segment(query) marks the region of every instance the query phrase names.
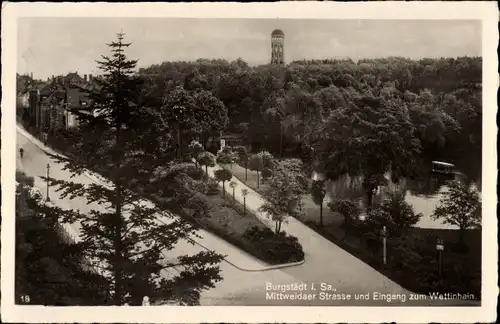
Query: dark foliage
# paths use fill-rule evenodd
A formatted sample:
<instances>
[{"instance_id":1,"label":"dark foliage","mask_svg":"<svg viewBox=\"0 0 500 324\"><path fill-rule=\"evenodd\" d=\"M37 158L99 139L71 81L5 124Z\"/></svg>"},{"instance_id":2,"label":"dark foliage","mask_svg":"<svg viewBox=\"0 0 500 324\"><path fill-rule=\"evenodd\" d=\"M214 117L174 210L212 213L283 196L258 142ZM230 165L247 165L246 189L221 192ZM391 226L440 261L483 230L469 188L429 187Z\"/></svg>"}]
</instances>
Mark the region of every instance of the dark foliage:
<instances>
[{"instance_id":1,"label":"dark foliage","mask_svg":"<svg viewBox=\"0 0 500 324\"><path fill-rule=\"evenodd\" d=\"M273 263L285 263L302 261L304 258L304 253L301 245L296 237L288 235L282 231L278 234L276 234L268 228L251 227L245 233L245 238L253 242L257 251L262 255L266 256L265 260L269 260Z\"/></svg>"}]
</instances>

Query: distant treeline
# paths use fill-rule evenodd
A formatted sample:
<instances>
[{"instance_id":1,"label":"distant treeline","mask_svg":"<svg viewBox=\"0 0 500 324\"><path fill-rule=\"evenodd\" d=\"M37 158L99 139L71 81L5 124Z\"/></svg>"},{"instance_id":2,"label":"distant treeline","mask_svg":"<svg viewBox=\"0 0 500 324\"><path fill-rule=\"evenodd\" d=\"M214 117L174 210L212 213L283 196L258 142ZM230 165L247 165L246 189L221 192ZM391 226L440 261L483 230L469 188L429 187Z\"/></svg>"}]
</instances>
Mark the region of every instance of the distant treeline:
<instances>
[{"instance_id":1,"label":"distant treeline","mask_svg":"<svg viewBox=\"0 0 500 324\"><path fill-rule=\"evenodd\" d=\"M145 94L149 105L161 107L165 97L174 88L180 86L189 91L205 89L222 101L227 109L229 120L227 131L241 134L254 150L266 149L274 153L279 151L280 120L283 120L284 134L283 145L286 154L295 155L304 144L313 145L316 139L312 135L318 135L327 116L333 111L361 96L385 97L389 96L402 101L410 113L418 137L429 156L442 155L448 151L451 156L442 157L452 160L464 153L480 155L482 116L482 59L478 57L468 57L412 60L398 57L364 59L357 62L350 60L311 60L295 61L285 66L270 65L250 66L241 59L235 61L199 59L193 62L167 62L141 69L138 73L146 79Z\"/></svg>"}]
</instances>

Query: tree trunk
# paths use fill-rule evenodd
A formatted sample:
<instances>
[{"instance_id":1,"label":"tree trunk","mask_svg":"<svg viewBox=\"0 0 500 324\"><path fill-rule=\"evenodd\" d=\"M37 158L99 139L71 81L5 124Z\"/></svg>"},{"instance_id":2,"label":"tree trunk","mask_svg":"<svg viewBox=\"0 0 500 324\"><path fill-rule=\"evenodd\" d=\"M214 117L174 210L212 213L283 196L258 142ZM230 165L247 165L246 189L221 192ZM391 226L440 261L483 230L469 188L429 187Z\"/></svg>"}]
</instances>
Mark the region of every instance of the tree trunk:
<instances>
[{"instance_id":1,"label":"tree trunk","mask_svg":"<svg viewBox=\"0 0 500 324\"><path fill-rule=\"evenodd\" d=\"M245 196L243 197L244 203L244 215L246 215L246 197Z\"/></svg>"},{"instance_id":2,"label":"tree trunk","mask_svg":"<svg viewBox=\"0 0 500 324\"><path fill-rule=\"evenodd\" d=\"M235 205L235 188L233 188L233 205Z\"/></svg>"},{"instance_id":3,"label":"tree trunk","mask_svg":"<svg viewBox=\"0 0 500 324\"><path fill-rule=\"evenodd\" d=\"M323 202L321 202L320 207L320 226L323 226Z\"/></svg>"},{"instance_id":4,"label":"tree trunk","mask_svg":"<svg viewBox=\"0 0 500 324\"><path fill-rule=\"evenodd\" d=\"M278 225L278 221L276 221L275 224L275 234L277 235L279 232Z\"/></svg>"},{"instance_id":5,"label":"tree trunk","mask_svg":"<svg viewBox=\"0 0 500 324\"><path fill-rule=\"evenodd\" d=\"M221 181L223 182L223 198L225 198L225 181Z\"/></svg>"},{"instance_id":6,"label":"tree trunk","mask_svg":"<svg viewBox=\"0 0 500 324\"><path fill-rule=\"evenodd\" d=\"M282 220L279 220L278 223L278 231L277 233L278 235L281 231Z\"/></svg>"},{"instance_id":7,"label":"tree trunk","mask_svg":"<svg viewBox=\"0 0 500 324\"><path fill-rule=\"evenodd\" d=\"M247 172L248 174L247 170L248 170L246 161L245 163L245 181L249 180L248 179Z\"/></svg>"},{"instance_id":8,"label":"tree trunk","mask_svg":"<svg viewBox=\"0 0 500 324\"><path fill-rule=\"evenodd\" d=\"M257 188L260 188L260 182L259 175L259 171L257 171Z\"/></svg>"},{"instance_id":9,"label":"tree trunk","mask_svg":"<svg viewBox=\"0 0 500 324\"><path fill-rule=\"evenodd\" d=\"M208 177L209 179L208 172L208 165L205 165L206 169L206 173L207 181L208 183Z\"/></svg>"}]
</instances>

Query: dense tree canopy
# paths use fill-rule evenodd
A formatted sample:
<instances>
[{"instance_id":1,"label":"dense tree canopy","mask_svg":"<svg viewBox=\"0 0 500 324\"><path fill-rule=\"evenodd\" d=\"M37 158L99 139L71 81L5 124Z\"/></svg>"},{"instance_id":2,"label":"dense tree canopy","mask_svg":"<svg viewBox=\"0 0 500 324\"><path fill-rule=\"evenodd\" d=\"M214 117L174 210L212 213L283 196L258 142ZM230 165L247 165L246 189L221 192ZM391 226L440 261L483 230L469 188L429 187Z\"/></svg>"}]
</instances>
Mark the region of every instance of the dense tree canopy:
<instances>
[{"instance_id":1,"label":"dense tree canopy","mask_svg":"<svg viewBox=\"0 0 500 324\"><path fill-rule=\"evenodd\" d=\"M375 59L351 60L311 60L296 61L284 66L265 65L251 67L241 59L234 61L201 59L193 62L167 62L141 69L139 74L146 80L147 93L163 98L178 87L185 87L183 91L193 93L200 91L198 96L209 97L207 91L223 103L228 115L227 127L220 127L224 122L217 122L216 128L228 132L240 134L246 144L251 144L253 153L265 148L278 157L282 146L283 154L296 156L308 147L314 147L321 138L323 131L335 116L347 113L346 109L362 110L368 106L372 111L360 114L360 122L372 113L383 119L387 117L376 109L383 107L385 112L390 111L391 118L381 121L384 126L398 126L395 130L404 130L411 125L404 133L420 140L423 156L453 161L465 152L480 153L482 120L481 105L482 60L478 57L468 57L414 60L397 57ZM359 118L351 114L348 119ZM215 120L223 120L215 115ZM387 136L386 142L392 140ZM149 102L156 100L150 97Z\"/></svg>"}]
</instances>

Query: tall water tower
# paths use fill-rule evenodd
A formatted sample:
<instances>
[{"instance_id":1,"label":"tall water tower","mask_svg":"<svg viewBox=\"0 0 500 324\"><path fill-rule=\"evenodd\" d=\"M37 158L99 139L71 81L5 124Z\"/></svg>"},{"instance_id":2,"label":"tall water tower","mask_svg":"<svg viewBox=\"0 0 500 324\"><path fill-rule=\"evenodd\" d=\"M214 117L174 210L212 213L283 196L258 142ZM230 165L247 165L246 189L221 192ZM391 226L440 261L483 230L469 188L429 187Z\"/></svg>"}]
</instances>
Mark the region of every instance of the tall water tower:
<instances>
[{"instance_id":1,"label":"tall water tower","mask_svg":"<svg viewBox=\"0 0 500 324\"><path fill-rule=\"evenodd\" d=\"M272 32L271 37L271 64L284 64L284 35L283 31L277 29Z\"/></svg>"}]
</instances>

